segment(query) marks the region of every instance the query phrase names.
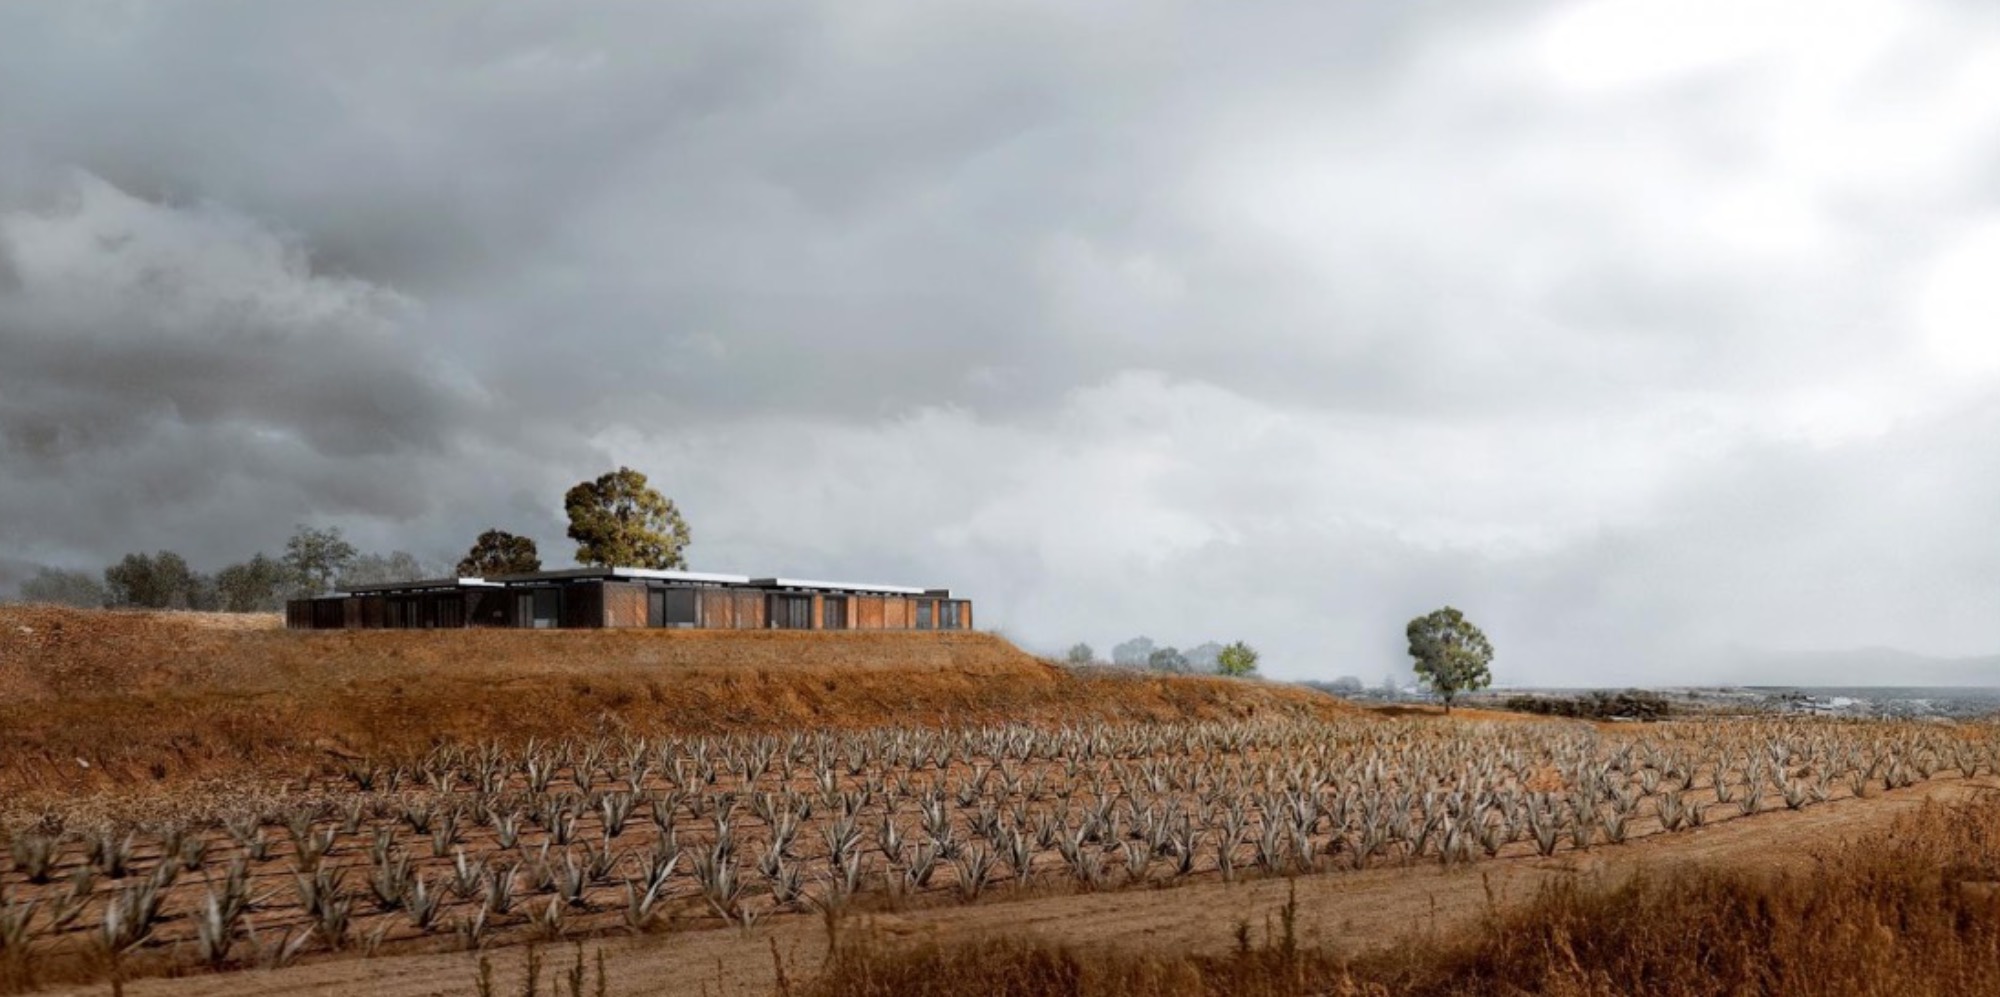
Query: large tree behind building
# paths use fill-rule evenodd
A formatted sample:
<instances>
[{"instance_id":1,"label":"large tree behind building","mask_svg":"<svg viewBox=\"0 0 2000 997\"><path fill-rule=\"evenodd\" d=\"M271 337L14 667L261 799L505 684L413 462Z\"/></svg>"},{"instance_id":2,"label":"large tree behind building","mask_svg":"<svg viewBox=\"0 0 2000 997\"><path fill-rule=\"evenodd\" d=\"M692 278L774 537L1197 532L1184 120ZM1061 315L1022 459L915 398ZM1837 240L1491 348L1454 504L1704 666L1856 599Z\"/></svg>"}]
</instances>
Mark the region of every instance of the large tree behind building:
<instances>
[{"instance_id":1,"label":"large tree behind building","mask_svg":"<svg viewBox=\"0 0 2000 997\"><path fill-rule=\"evenodd\" d=\"M285 593L295 585L291 571L281 562L259 552L246 561L225 567L217 573L215 580L219 608L229 612L271 612L282 608Z\"/></svg>"},{"instance_id":2,"label":"large tree behind building","mask_svg":"<svg viewBox=\"0 0 2000 997\"><path fill-rule=\"evenodd\" d=\"M339 587L418 581L442 572L429 569L423 561L407 551L397 550L386 555L371 553L359 554L340 572L338 581Z\"/></svg>"},{"instance_id":3,"label":"large tree behind building","mask_svg":"<svg viewBox=\"0 0 2000 997\"><path fill-rule=\"evenodd\" d=\"M1460 693L1484 688L1491 684L1489 666L1494 652L1484 633L1454 608L1447 606L1429 614L1411 620L1406 629L1409 653L1415 660L1415 672L1421 682L1441 697L1449 714L1452 702Z\"/></svg>"},{"instance_id":4,"label":"large tree behind building","mask_svg":"<svg viewBox=\"0 0 2000 997\"><path fill-rule=\"evenodd\" d=\"M659 569L685 568L684 550L692 536L673 501L647 485L646 475L625 466L592 480L579 483L566 493L565 506L570 522L568 537L578 543L576 561L589 565Z\"/></svg>"},{"instance_id":5,"label":"large tree behind building","mask_svg":"<svg viewBox=\"0 0 2000 997\"><path fill-rule=\"evenodd\" d=\"M482 577L532 573L542 570L535 540L497 529L489 529L480 535L465 557L457 563L456 572L461 577Z\"/></svg>"},{"instance_id":6,"label":"large tree behind building","mask_svg":"<svg viewBox=\"0 0 2000 997\"><path fill-rule=\"evenodd\" d=\"M300 524L287 542L283 563L292 573L300 595L317 596L331 591L334 580L344 575L358 556L356 548L345 540L338 526L319 530Z\"/></svg>"}]
</instances>

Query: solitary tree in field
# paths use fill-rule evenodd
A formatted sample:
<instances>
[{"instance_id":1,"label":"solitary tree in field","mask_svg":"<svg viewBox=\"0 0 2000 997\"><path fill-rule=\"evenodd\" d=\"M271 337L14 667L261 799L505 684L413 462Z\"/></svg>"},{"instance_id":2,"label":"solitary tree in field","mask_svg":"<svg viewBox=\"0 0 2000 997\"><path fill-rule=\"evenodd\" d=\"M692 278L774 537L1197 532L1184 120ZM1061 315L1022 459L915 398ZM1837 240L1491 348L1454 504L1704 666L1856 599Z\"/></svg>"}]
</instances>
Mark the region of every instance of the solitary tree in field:
<instances>
[{"instance_id":1,"label":"solitary tree in field","mask_svg":"<svg viewBox=\"0 0 2000 997\"><path fill-rule=\"evenodd\" d=\"M1408 653L1416 659L1414 669L1419 680L1442 698L1448 714L1453 700L1460 693L1484 688L1491 684L1489 666L1494 652L1485 635L1458 610L1448 606L1413 620L1407 625Z\"/></svg>"},{"instance_id":2,"label":"solitary tree in field","mask_svg":"<svg viewBox=\"0 0 2000 997\"><path fill-rule=\"evenodd\" d=\"M1236 641L1223 648L1217 656L1217 670L1221 675L1239 677L1244 677L1255 674L1259 658L1258 652L1242 641Z\"/></svg>"},{"instance_id":3,"label":"solitary tree in field","mask_svg":"<svg viewBox=\"0 0 2000 997\"><path fill-rule=\"evenodd\" d=\"M570 522L568 537L578 543L577 562L590 565L660 569L685 568L684 549L691 540L690 530L671 500L647 485L645 474L623 467L572 487L564 498Z\"/></svg>"},{"instance_id":4,"label":"solitary tree in field","mask_svg":"<svg viewBox=\"0 0 2000 997\"><path fill-rule=\"evenodd\" d=\"M489 529L480 535L466 556L456 566L457 574L462 577L479 577L534 573L542 568L534 540L496 529Z\"/></svg>"},{"instance_id":5,"label":"solitary tree in field","mask_svg":"<svg viewBox=\"0 0 2000 997\"><path fill-rule=\"evenodd\" d=\"M1092 663L1095 659L1094 649L1087 643L1079 642L1071 647L1067 653L1066 658L1067 662L1074 665L1084 665Z\"/></svg>"}]
</instances>

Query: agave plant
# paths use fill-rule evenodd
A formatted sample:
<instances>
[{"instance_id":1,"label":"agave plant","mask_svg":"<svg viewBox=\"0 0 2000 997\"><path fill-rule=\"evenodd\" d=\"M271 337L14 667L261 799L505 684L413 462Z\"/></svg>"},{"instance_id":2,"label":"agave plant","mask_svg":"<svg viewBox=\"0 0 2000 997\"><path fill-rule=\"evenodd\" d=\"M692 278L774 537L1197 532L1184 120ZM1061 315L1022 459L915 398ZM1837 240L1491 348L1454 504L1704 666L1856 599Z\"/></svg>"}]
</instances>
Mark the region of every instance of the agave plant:
<instances>
[{"instance_id":1,"label":"agave plant","mask_svg":"<svg viewBox=\"0 0 2000 997\"><path fill-rule=\"evenodd\" d=\"M239 934L246 899L225 890L222 894L210 890L205 892L203 901L194 918L196 933L196 950L201 961L213 969L222 967L226 962Z\"/></svg>"},{"instance_id":2,"label":"agave plant","mask_svg":"<svg viewBox=\"0 0 2000 997\"><path fill-rule=\"evenodd\" d=\"M87 858L92 867L109 879L121 879L131 874L134 849L135 835L129 832L121 836L109 830L104 830L90 836L87 842Z\"/></svg>"},{"instance_id":3,"label":"agave plant","mask_svg":"<svg viewBox=\"0 0 2000 997\"><path fill-rule=\"evenodd\" d=\"M0 887L0 963L24 958L31 935L31 925L38 903L33 899L16 900L10 896L5 887Z\"/></svg>"},{"instance_id":4,"label":"agave plant","mask_svg":"<svg viewBox=\"0 0 2000 997\"><path fill-rule=\"evenodd\" d=\"M443 898L443 892L432 890L426 878L419 873L415 878L406 900L406 908L412 925L421 931L428 933L435 926Z\"/></svg>"},{"instance_id":5,"label":"agave plant","mask_svg":"<svg viewBox=\"0 0 2000 997\"><path fill-rule=\"evenodd\" d=\"M995 864L992 853L982 847L974 846L964 850L953 862L957 873L957 888L961 899L968 902L976 900L983 890Z\"/></svg>"},{"instance_id":6,"label":"agave plant","mask_svg":"<svg viewBox=\"0 0 2000 997\"><path fill-rule=\"evenodd\" d=\"M46 884L52 879L58 853L57 840L53 837L28 832L24 832L15 836L10 844L10 851L16 871L24 875L28 882L35 884Z\"/></svg>"}]
</instances>

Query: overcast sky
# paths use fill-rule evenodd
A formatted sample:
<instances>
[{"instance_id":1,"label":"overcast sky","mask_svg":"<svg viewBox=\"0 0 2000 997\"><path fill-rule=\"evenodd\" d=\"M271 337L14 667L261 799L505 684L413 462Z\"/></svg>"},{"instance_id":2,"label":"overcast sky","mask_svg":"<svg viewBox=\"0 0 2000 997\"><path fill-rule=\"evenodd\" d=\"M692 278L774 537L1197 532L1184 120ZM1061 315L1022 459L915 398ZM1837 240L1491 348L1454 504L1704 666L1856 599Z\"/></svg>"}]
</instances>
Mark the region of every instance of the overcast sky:
<instances>
[{"instance_id":1,"label":"overcast sky","mask_svg":"<svg viewBox=\"0 0 2000 997\"><path fill-rule=\"evenodd\" d=\"M38 564L94 570L128 550L174 548L206 570L281 544L295 522L338 525L364 547L450 561L489 525L527 533L566 563L561 491L620 463L645 471L687 514L696 569L946 585L976 600L979 620L1041 651L1147 634L1165 645L1248 639L1280 678L1405 673L1403 623L1448 602L1487 628L1503 684L1595 684L1729 678L1733 649L1812 650L1884 645L1937 656L2000 652L2000 6L1983 0L1726 0L1463 3L847 3L22 5L0 6L0 572L0 592Z\"/></svg>"}]
</instances>

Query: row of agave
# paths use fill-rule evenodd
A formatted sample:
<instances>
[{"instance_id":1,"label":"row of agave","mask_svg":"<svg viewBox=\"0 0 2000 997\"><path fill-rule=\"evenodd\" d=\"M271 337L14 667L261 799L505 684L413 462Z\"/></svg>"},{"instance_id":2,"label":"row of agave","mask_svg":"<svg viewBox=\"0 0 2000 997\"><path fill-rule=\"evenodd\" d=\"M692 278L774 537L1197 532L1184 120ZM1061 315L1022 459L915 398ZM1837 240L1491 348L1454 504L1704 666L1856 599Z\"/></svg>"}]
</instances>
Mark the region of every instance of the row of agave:
<instances>
[{"instance_id":1,"label":"row of agave","mask_svg":"<svg viewBox=\"0 0 2000 997\"><path fill-rule=\"evenodd\" d=\"M328 778L348 788L344 801L218 821L214 827L112 828L72 837L15 833L0 886L0 957L24 957L39 940L72 938L114 952L185 943L211 965L286 957L313 940L334 948L449 930L475 946L499 928L556 934L617 924L644 931L665 912L705 911L734 922L869 891L950 893L971 901L994 884L1068 879L1085 888L1211 873L1230 879L1248 867L1271 874L1427 860L1449 863L1623 842L1645 823L1668 833L1718 818L1907 785L1942 771L1994 773L2000 756L1984 728L1816 722L1739 721L1658 725L1637 736L1608 736L1584 725L1525 724L1449 727L1398 722L1228 724L902 730L662 740L611 738L553 744L447 746L405 763L358 764Z\"/></svg>"}]
</instances>

